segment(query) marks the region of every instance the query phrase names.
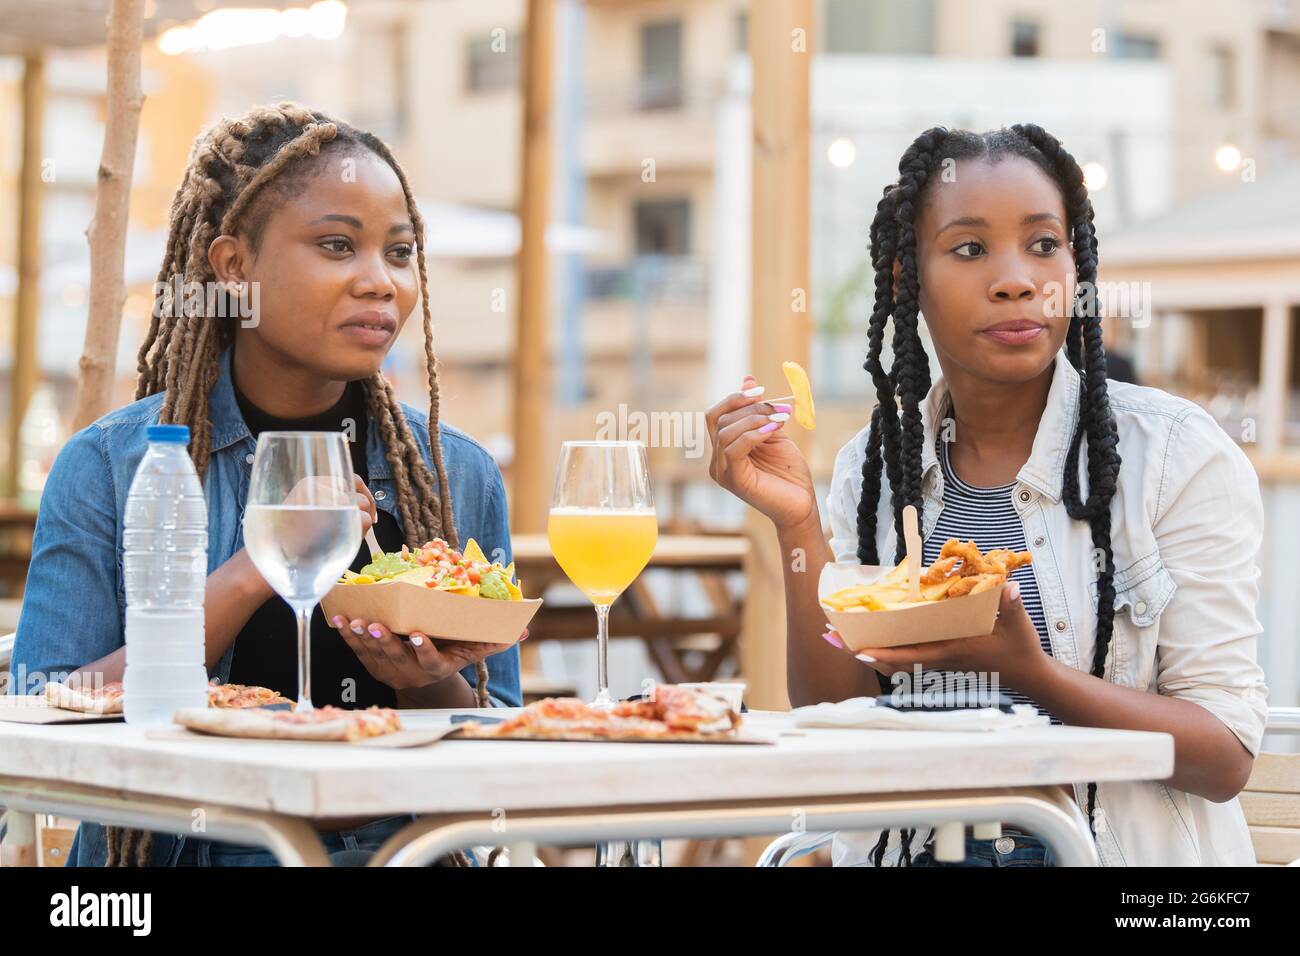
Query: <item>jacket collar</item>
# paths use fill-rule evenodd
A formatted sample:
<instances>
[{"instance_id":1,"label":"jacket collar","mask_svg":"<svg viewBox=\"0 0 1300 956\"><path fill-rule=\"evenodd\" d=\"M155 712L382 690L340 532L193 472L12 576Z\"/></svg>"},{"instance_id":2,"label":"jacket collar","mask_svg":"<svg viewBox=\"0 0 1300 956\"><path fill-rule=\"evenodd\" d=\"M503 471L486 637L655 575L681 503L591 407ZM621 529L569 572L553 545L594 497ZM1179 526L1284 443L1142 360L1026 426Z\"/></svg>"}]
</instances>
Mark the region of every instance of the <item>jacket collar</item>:
<instances>
[{"instance_id":1,"label":"jacket collar","mask_svg":"<svg viewBox=\"0 0 1300 956\"><path fill-rule=\"evenodd\" d=\"M1053 502L1061 500L1066 459L1079 416L1080 374L1071 364L1063 351L1058 351L1054 359L1054 370L1046 405L1037 429L1030 456L1018 474L1017 481L1034 489ZM925 441L922 448L923 482L929 482L931 473L938 474L939 462L936 453L937 427L941 425L947 405L949 389L942 376L932 384L921 409Z\"/></svg>"},{"instance_id":2,"label":"jacket collar","mask_svg":"<svg viewBox=\"0 0 1300 956\"><path fill-rule=\"evenodd\" d=\"M219 361L220 369L218 377L209 395L209 412L212 423L211 452L215 453L238 443L252 440L252 436L244 420L235 395L231 366L233 348L227 347L222 353ZM368 420L366 429L367 447L366 452L368 476L371 481L378 479L386 480L391 478L391 470L383 449L378 428L372 420Z\"/></svg>"}]
</instances>

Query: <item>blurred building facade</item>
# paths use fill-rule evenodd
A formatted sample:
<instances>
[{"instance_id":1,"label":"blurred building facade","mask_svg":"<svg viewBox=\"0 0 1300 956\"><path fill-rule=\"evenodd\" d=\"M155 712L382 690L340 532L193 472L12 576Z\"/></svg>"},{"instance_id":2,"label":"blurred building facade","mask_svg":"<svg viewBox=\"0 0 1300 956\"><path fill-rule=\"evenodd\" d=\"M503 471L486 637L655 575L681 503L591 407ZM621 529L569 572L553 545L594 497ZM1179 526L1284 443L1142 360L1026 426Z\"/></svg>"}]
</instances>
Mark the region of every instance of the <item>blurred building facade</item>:
<instances>
[{"instance_id":1,"label":"blurred building facade","mask_svg":"<svg viewBox=\"0 0 1300 956\"><path fill-rule=\"evenodd\" d=\"M1105 277L1153 283L1153 321L1112 323L1116 343L1132 351L1141 378L1197 398L1226 423L1280 408L1264 480L1282 483L1269 504L1277 517L1300 512L1287 491L1300 477L1290 462L1300 450L1294 242L1295 222L1229 216L1250 195L1259 214L1296 195L1279 182L1300 158L1300 2L1296 0L820 0L809 48L814 54L812 368L824 418L811 447L815 473L825 482L837 447L867 419L871 398L860 362L871 277L863 272L870 215L908 140L934 123L978 128L1029 120L1049 128L1106 179L1095 191ZM749 303L747 7L746 0L558 0L552 222L586 228L583 241L552 246L554 408L549 445L594 434L600 413L702 410L747 372ZM132 200L119 398L128 401L171 198L195 134L206 121L262 102L293 98L372 130L392 144L440 237L429 271L445 418L484 441L508 471L515 237L507 227L484 243L458 240L518 208L523 0L352 0L345 32L336 39L288 38L213 52L165 55L151 42L145 53L145 104ZM45 150L53 166L45 189L39 359L63 409L68 411L87 305L85 241L103 127L103 50L49 52ZM708 488L705 461L676 449L652 449L666 514L685 509L714 523L739 521L739 503ZM0 191L11 196L17 185L17 61L0 56ZM403 399L423 402L423 351L417 322L404 332L387 366ZM0 204L0 342L12 341L14 203ZM1294 621L1300 612L1277 581L1267 584L1272 622ZM1230 219L1243 242L1233 246L1217 227ZM1266 225L1280 245L1248 244ZM1158 252L1180 237L1182 252Z\"/></svg>"}]
</instances>

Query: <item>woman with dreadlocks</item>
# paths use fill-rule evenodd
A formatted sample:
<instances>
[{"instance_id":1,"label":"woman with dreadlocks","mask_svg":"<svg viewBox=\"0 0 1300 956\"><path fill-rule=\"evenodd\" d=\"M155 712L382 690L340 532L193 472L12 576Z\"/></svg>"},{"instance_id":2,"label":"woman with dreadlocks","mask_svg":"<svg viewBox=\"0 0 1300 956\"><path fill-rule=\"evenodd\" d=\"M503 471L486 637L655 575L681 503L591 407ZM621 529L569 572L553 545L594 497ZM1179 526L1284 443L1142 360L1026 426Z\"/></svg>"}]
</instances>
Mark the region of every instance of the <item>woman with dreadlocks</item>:
<instances>
[{"instance_id":1,"label":"woman with dreadlocks","mask_svg":"<svg viewBox=\"0 0 1300 956\"><path fill-rule=\"evenodd\" d=\"M1080 168L1058 140L1035 125L1019 125L983 134L935 128L920 135L901 156L898 181L886 188L869 231L876 286L864 364L877 398L869 422L837 455L827 502L831 539L827 545L810 470L782 429L790 408L763 401L753 377L708 411L714 480L772 519L784 554L800 548L808 560L785 572L789 697L797 705L887 693L921 673L950 687L973 671L1043 710L1058 724L1165 732L1176 742L1173 773L1161 782L1075 782L1062 789L1086 812L1101 862L1107 865L1228 865L1254 862L1251 840L1237 799L1262 742L1267 689L1256 661L1258 570L1263 518L1257 478L1242 451L1199 406L1157 390L1108 381L1095 291L1098 257L1091 205ZM887 565L903 559L902 510L917 508L927 564L949 538L1033 552L1032 564L1017 570L1003 592L995 629L987 636L864 651L854 660L826 624L817 597L819 572L828 560ZM927 830L840 833L833 853L837 864L934 864ZM1051 865L1051 854L1034 836L1006 828L998 840L966 839L966 866ZM942 374L935 382L919 329L922 315ZM893 361L884 366L888 330Z\"/></svg>"},{"instance_id":2,"label":"woman with dreadlocks","mask_svg":"<svg viewBox=\"0 0 1300 956\"><path fill-rule=\"evenodd\" d=\"M405 176L385 144L372 135L295 104L285 103L219 122L198 137L171 209L170 227L151 325L139 352L138 401L106 416L73 437L59 455L45 487L15 650L15 672L73 681L120 681L124 667L124 592L120 557L125 496L153 423L185 424L191 432L190 452L204 485L209 521L209 572L204 606L208 672L222 681L268 686L292 698L298 693L293 615L256 570L243 547L241 522L257 434L265 430L340 430L350 434L361 526L372 527L385 551L442 537L455 546L472 536L504 564L511 560L506 503L501 473L483 446L441 421L421 218ZM314 702L339 706L452 707L520 705L517 648L486 657L494 646L395 636L381 622L324 620L318 608L311 626ZM271 865L275 860L265 850L84 824L72 858L80 865ZM379 367L419 299L430 401L428 414L399 403ZM329 851L372 851L412 817L336 820L321 834ZM253 317L238 306L251 301L259 306ZM353 570L370 559L363 545Z\"/></svg>"}]
</instances>

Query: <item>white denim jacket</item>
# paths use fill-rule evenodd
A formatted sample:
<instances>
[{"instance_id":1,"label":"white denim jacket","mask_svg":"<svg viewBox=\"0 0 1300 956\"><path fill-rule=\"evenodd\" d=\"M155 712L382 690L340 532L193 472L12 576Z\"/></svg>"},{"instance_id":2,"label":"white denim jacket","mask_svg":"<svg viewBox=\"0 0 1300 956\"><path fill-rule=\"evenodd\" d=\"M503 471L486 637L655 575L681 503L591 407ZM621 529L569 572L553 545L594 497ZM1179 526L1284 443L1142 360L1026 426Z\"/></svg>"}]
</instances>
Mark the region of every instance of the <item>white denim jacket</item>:
<instances>
[{"instance_id":1,"label":"white denim jacket","mask_svg":"<svg viewBox=\"0 0 1300 956\"><path fill-rule=\"evenodd\" d=\"M1118 685L1192 701L1219 717L1253 755L1258 755L1267 715L1265 677L1257 662L1259 553L1264 521L1257 476L1244 454L1200 406L1156 389L1110 382L1110 404L1117 423L1121 466L1111 510L1116 615L1105 677ZM1017 476L1013 495L1031 551L1054 656L1071 667L1089 671L1094 651L1097 597L1089 525L1068 517L1062 496L1065 461L1077 421L1081 380L1063 353L1058 353L1046 406L1028 460ZM1239 800L1216 803L1155 781L1098 783L1097 845L1101 864L1148 866L1249 865L1256 861ZM835 561L857 561L856 515L868 428L864 428L838 452L827 501ZM934 383L923 405L923 539L930 534L943 507L943 477L935 452L935 424L948 396L942 377ZM832 854L837 865L863 864L881 831L839 833ZM884 475L877 527L878 554L888 561L896 551L888 478ZM930 831L921 828L912 839L912 854L919 853ZM1086 809L1087 780L1073 783L1076 799ZM886 866L899 857L898 836L890 837ZM1085 455L1080 453L1080 489L1087 488Z\"/></svg>"}]
</instances>

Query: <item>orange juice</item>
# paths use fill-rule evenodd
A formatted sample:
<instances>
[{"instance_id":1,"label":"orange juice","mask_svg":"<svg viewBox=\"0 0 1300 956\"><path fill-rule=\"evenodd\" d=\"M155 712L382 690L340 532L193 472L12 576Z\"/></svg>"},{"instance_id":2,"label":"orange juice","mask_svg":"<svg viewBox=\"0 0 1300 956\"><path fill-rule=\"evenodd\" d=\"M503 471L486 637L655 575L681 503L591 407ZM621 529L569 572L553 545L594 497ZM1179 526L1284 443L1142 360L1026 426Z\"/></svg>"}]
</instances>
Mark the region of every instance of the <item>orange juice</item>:
<instances>
[{"instance_id":1,"label":"orange juice","mask_svg":"<svg viewBox=\"0 0 1300 956\"><path fill-rule=\"evenodd\" d=\"M557 508L550 511L548 525L548 540L553 553L570 580L595 604L611 604L645 567L652 555L657 539L657 519L654 511L642 511L571 508Z\"/></svg>"}]
</instances>

